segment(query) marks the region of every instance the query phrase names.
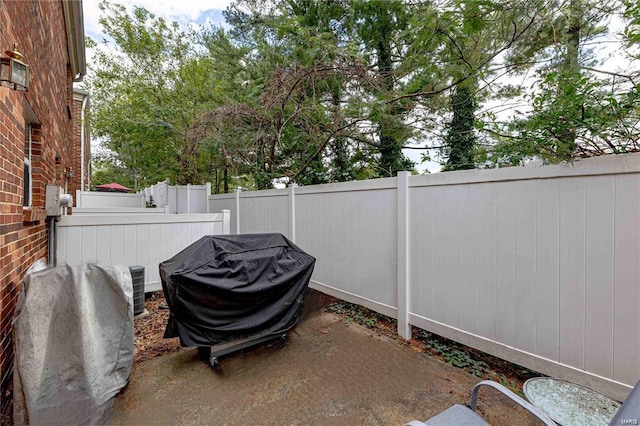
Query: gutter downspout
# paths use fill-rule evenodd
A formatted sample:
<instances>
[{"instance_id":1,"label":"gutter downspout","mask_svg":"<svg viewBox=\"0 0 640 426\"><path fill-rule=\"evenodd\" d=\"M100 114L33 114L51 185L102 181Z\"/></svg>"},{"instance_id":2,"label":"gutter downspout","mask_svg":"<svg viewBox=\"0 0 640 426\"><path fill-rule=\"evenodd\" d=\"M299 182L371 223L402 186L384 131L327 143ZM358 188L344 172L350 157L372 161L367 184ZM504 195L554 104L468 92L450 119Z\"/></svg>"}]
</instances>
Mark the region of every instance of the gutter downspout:
<instances>
[{"instance_id":1,"label":"gutter downspout","mask_svg":"<svg viewBox=\"0 0 640 426\"><path fill-rule=\"evenodd\" d=\"M72 73L74 82L80 82L86 74L86 66L85 37L83 11L82 2L75 0L62 0L62 2L67 38L67 46Z\"/></svg>"},{"instance_id":2,"label":"gutter downspout","mask_svg":"<svg viewBox=\"0 0 640 426\"><path fill-rule=\"evenodd\" d=\"M48 217L49 221L48 251L48 266L55 267L57 262L55 250L57 249L57 217L53 216Z\"/></svg>"},{"instance_id":3,"label":"gutter downspout","mask_svg":"<svg viewBox=\"0 0 640 426\"><path fill-rule=\"evenodd\" d=\"M80 190L85 192L85 135L86 131L85 122L85 112L88 99L88 95L84 95L81 106L81 117L80 121L81 129L81 137L80 146L81 168L81 175Z\"/></svg>"}]
</instances>

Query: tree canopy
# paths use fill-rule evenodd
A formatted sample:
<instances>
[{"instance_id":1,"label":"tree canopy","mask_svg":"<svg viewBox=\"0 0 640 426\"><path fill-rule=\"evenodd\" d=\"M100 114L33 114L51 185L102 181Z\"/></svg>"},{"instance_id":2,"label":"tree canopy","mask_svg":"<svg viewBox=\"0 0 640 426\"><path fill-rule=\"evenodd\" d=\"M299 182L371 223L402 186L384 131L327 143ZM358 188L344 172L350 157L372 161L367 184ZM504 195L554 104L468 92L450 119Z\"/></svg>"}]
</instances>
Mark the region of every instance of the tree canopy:
<instances>
[{"instance_id":1,"label":"tree canopy","mask_svg":"<svg viewBox=\"0 0 640 426\"><path fill-rule=\"evenodd\" d=\"M216 192L227 192L237 187L269 189L277 182L304 185L391 176L417 166L403 154L409 150L420 149L425 160L439 161L445 170L514 165L538 158L546 162L570 161L575 158L640 150L640 54L640 9L636 2L624 0L478 0L474 1L322 0L235 0L224 13L227 27L206 26L182 28L137 6L130 10L116 3L102 1L100 22L108 41L87 40L95 55L85 84L92 97L91 130L102 146L96 158L94 183L120 176L122 181L137 188L168 178L177 184L212 182ZM623 66L603 65L611 51Z\"/></svg>"}]
</instances>

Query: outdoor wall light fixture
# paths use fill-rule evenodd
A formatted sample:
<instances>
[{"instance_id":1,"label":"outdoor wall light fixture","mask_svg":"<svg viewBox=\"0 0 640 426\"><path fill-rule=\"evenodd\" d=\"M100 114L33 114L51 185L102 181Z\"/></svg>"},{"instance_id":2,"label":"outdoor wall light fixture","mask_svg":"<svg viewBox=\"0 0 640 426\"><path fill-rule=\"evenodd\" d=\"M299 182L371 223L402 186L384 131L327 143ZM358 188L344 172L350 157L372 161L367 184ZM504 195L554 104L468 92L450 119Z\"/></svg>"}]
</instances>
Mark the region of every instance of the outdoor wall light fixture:
<instances>
[{"instance_id":1,"label":"outdoor wall light fixture","mask_svg":"<svg viewBox=\"0 0 640 426\"><path fill-rule=\"evenodd\" d=\"M0 84L18 91L24 91L28 90L30 79L30 71L28 65L21 61L23 55L17 51L17 43L14 43L13 50L9 50L5 51L5 55L0 60Z\"/></svg>"}]
</instances>

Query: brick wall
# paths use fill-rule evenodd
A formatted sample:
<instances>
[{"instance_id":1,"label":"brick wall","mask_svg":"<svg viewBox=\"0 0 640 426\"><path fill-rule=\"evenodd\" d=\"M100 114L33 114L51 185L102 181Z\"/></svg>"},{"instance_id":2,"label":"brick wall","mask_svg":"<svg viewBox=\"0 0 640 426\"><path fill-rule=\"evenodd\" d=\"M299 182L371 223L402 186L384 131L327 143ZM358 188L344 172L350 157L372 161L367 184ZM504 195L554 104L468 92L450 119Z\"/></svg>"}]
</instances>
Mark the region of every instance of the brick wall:
<instances>
[{"instance_id":1,"label":"brick wall","mask_svg":"<svg viewBox=\"0 0 640 426\"><path fill-rule=\"evenodd\" d=\"M72 166L73 123L71 110L73 102L72 83L62 3L58 1L0 1L0 52L10 49L15 41L31 71L31 85L28 92L17 92L5 87L0 87L0 214L0 404L4 419L10 406L13 356L11 333L11 322L24 271L38 259L47 257L47 238L48 226L44 211L45 184L52 183L65 186L64 169ZM32 179L33 193L32 208L24 210L23 206L25 122L29 117L37 120L34 126L32 150Z\"/></svg>"}]
</instances>

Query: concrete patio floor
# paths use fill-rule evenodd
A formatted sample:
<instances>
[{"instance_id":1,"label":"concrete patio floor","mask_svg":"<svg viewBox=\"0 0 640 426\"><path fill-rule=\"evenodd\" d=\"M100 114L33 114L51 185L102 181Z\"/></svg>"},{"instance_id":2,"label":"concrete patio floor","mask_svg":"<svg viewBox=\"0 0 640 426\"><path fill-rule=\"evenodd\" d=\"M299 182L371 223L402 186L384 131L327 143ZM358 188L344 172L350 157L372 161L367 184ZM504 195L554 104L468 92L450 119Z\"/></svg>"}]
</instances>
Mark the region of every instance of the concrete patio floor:
<instances>
[{"instance_id":1,"label":"concrete patio floor","mask_svg":"<svg viewBox=\"0 0 640 426\"><path fill-rule=\"evenodd\" d=\"M468 404L471 389L478 379L458 369L414 351L400 343L379 335L359 325L350 323L333 314L325 312L322 297L312 291L306 301L303 321L289 334L283 346L265 345L221 358L221 372L214 371L199 356L196 349L189 348L136 365L129 384L116 399L110 424L119 425L164 424L257 425L401 425L414 419L426 419L454 404ZM491 390L480 392L479 410L491 423L496 425L537 424L531 416Z\"/></svg>"}]
</instances>

